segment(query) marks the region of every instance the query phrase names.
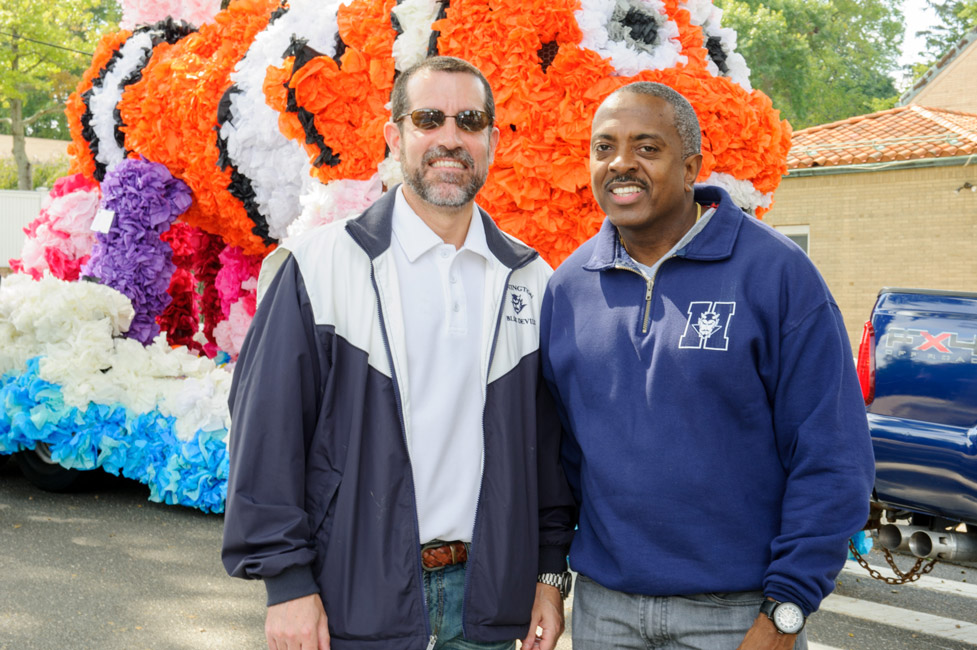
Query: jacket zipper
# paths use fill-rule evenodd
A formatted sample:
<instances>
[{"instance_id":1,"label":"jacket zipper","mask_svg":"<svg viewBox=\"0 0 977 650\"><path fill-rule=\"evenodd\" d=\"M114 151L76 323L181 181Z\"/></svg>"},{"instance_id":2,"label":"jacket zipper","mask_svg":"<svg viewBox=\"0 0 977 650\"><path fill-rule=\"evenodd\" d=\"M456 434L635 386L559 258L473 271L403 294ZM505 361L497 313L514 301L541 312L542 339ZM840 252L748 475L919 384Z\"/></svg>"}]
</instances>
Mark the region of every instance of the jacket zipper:
<instances>
[{"instance_id":1,"label":"jacket zipper","mask_svg":"<svg viewBox=\"0 0 977 650\"><path fill-rule=\"evenodd\" d=\"M474 539L474 532L477 527L481 500L481 484L484 478L485 430L485 411L487 399L483 399L483 408L481 420L481 426L483 457L483 468L478 496L476 500L476 507L473 528L473 539L469 553L469 558L466 564L465 581L463 591L462 614L461 618L463 635L467 636L466 622L465 618L467 598L470 586L470 569L475 550ZM493 336L491 342L485 376L483 385L486 391L501 325L501 320L505 305L505 298L507 294L509 282L516 269L510 269L504 280L502 294L497 313ZM431 644L427 650L432 650L434 639Z\"/></svg>"},{"instance_id":2,"label":"jacket zipper","mask_svg":"<svg viewBox=\"0 0 977 650\"><path fill-rule=\"evenodd\" d=\"M385 349L390 366L391 378L394 385L395 400L401 428L402 440L408 461L408 477L410 481L411 493L414 501L413 516L415 538L419 539L419 525L410 451L406 435L406 425L404 416L400 389L396 374L392 352L389 341L383 313L383 306L381 294L375 274L375 268L371 260L371 279L377 299L377 308L380 327ZM432 633L430 626L428 607L424 590L423 570L419 544L416 554L416 570L421 600L424 606L424 619L425 629L430 639L426 650L432 650L437 640L437 635Z\"/></svg>"}]
</instances>

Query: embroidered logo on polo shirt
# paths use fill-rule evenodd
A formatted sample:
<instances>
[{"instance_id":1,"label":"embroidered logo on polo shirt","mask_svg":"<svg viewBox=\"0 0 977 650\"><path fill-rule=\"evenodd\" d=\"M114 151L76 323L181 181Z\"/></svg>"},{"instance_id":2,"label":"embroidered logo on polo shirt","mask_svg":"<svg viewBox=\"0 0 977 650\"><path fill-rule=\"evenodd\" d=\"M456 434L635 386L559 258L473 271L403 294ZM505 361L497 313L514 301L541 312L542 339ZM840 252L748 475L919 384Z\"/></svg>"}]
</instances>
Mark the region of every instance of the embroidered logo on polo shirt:
<instances>
[{"instance_id":1,"label":"embroidered logo on polo shirt","mask_svg":"<svg viewBox=\"0 0 977 650\"><path fill-rule=\"evenodd\" d=\"M688 317L685 331L679 342L679 349L704 349L726 351L729 345L728 331L730 322L735 312L735 302L724 302L692 301L688 308Z\"/></svg>"},{"instance_id":2,"label":"embroidered logo on polo shirt","mask_svg":"<svg viewBox=\"0 0 977 650\"><path fill-rule=\"evenodd\" d=\"M510 284L507 286L509 293L509 305L513 314L505 314L506 321L518 324L531 325L536 325L536 319L531 317L524 317L520 316L534 296L527 286Z\"/></svg>"}]
</instances>

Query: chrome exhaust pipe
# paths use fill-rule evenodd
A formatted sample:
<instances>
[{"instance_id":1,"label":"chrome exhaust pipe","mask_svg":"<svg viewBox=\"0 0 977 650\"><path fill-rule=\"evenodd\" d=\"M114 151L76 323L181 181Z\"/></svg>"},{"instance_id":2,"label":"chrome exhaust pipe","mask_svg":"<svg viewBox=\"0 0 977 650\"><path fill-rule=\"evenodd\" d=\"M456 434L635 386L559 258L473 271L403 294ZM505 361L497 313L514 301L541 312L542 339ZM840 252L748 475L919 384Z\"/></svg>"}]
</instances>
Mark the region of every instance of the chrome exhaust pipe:
<instances>
[{"instance_id":1,"label":"chrome exhaust pipe","mask_svg":"<svg viewBox=\"0 0 977 650\"><path fill-rule=\"evenodd\" d=\"M928 528L921 526L890 524L880 526L878 533L878 540L880 545L884 548L891 551L910 552L910 542L911 536L917 532L927 531Z\"/></svg>"},{"instance_id":2,"label":"chrome exhaust pipe","mask_svg":"<svg viewBox=\"0 0 977 650\"><path fill-rule=\"evenodd\" d=\"M972 561L977 560L977 534L946 531L919 530L911 535L909 543L910 550L916 557L934 559L964 561Z\"/></svg>"}]
</instances>

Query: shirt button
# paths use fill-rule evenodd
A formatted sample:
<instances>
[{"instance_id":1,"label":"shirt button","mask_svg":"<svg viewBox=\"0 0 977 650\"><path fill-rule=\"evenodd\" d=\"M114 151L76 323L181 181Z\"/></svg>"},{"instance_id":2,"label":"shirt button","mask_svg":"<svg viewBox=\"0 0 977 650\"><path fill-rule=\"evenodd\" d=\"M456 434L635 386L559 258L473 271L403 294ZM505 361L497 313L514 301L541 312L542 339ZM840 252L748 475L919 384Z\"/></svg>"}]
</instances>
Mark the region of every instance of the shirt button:
<instances>
[{"instance_id":1,"label":"shirt button","mask_svg":"<svg viewBox=\"0 0 977 650\"><path fill-rule=\"evenodd\" d=\"M455 275L451 275L450 278L450 283L454 284L457 282L457 278Z\"/></svg>"},{"instance_id":2,"label":"shirt button","mask_svg":"<svg viewBox=\"0 0 977 650\"><path fill-rule=\"evenodd\" d=\"M440 252L440 256L445 259L449 257L450 253L449 252L446 248L443 248Z\"/></svg>"},{"instance_id":3,"label":"shirt button","mask_svg":"<svg viewBox=\"0 0 977 650\"><path fill-rule=\"evenodd\" d=\"M458 312L460 311L460 307L458 303L454 303L453 307L453 311L457 313Z\"/></svg>"}]
</instances>

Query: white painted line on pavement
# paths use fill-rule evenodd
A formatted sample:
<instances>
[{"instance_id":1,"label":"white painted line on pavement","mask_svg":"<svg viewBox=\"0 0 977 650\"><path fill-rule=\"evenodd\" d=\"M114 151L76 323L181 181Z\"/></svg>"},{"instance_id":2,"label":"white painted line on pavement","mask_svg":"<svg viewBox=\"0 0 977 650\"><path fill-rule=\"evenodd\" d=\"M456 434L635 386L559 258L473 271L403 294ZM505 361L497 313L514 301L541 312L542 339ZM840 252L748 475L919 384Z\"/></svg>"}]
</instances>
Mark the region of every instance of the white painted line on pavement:
<instances>
[{"instance_id":1,"label":"white painted line on pavement","mask_svg":"<svg viewBox=\"0 0 977 650\"><path fill-rule=\"evenodd\" d=\"M841 650L834 647L808 641L808 650Z\"/></svg>"},{"instance_id":2,"label":"white painted line on pavement","mask_svg":"<svg viewBox=\"0 0 977 650\"><path fill-rule=\"evenodd\" d=\"M977 642L977 625L971 623L858 599L832 594L821 603L820 610L869 621L884 625L950 640L972 642Z\"/></svg>"},{"instance_id":3,"label":"white painted line on pavement","mask_svg":"<svg viewBox=\"0 0 977 650\"><path fill-rule=\"evenodd\" d=\"M903 586L918 587L937 592L958 596L977 599L977 585L953 580L937 578L930 576L922 576L919 580L896 586L896 588ZM843 570L844 574L857 574L861 577L872 579L865 569L860 566L856 561L848 560ZM888 567L872 565L874 569L879 570L885 575L893 575Z\"/></svg>"}]
</instances>

